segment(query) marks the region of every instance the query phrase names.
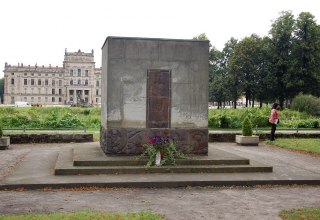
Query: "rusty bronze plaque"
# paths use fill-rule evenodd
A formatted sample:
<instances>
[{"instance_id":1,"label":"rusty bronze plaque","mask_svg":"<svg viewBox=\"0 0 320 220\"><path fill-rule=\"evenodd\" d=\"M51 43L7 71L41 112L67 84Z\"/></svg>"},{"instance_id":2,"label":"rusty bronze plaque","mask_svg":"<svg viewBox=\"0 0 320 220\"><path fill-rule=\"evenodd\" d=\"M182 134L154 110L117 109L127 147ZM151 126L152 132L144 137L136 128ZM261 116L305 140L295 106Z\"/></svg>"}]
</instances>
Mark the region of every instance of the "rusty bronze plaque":
<instances>
[{"instance_id":1,"label":"rusty bronze plaque","mask_svg":"<svg viewBox=\"0 0 320 220\"><path fill-rule=\"evenodd\" d=\"M168 70L162 70L152 69L148 70L147 77L148 77L147 86L147 128L170 128L171 112L171 72Z\"/></svg>"}]
</instances>

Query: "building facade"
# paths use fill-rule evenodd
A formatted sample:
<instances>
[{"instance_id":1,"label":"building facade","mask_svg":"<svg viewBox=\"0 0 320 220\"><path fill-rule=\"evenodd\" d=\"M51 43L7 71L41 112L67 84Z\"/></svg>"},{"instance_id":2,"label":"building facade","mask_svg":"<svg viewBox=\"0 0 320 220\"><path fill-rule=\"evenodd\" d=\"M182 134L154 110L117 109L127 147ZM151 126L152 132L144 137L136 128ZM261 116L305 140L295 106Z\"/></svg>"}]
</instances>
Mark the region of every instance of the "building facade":
<instances>
[{"instance_id":1,"label":"building facade","mask_svg":"<svg viewBox=\"0 0 320 220\"><path fill-rule=\"evenodd\" d=\"M5 63L4 76L4 100L3 104L14 104L17 102L28 102L34 105L42 106L51 105L82 105L93 106L100 105L101 101L101 68L95 68L94 56L94 52L92 49L91 53L86 53L79 50L76 52L67 52L67 49L64 56L63 67L43 66L38 66L37 64L34 66L24 66L22 62L15 66Z\"/></svg>"}]
</instances>

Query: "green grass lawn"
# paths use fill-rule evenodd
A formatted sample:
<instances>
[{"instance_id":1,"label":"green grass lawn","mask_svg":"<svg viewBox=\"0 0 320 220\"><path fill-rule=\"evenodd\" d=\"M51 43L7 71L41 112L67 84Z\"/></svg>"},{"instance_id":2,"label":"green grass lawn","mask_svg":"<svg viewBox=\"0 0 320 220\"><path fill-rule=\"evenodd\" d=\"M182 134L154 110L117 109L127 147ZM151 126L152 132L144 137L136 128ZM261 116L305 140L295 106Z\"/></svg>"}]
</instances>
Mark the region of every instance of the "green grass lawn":
<instances>
[{"instance_id":1,"label":"green grass lawn","mask_svg":"<svg viewBox=\"0 0 320 220\"><path fill-rule=\"evenodd\" d=\"M149 211L144 211L136 213L114 213L104 212L84 211L79 212L65 213L57 213L41 214L37 214L33 213L20 215L0 215L0 220L87 220L91 219L100 220L160 220L165 219L161 215L153 213Z\"/></svg>"},{"instance_id":2,"label":"green grass lawn","mask_svg":"<svg viewBox=\"0 0 320 220\"><path fill-rule=\"evenodd\" d=\"M282 210L279 215L283 220L299 220L303 219L310 220L319 220L320 218L320 208L304 208L302 209L283 210Z\"/></svg>"},{"instance_id":3,"label":"green grass lawn","mask_svg":"<svg viewBox=\"0 0 320 220\"><path fill-rule=\"evenodd\" d=\"M288 149L295 150L303 152L312 153L310 154L320 155L320 138L279 138L274 141L267 141L267 143L273 145Z\"/></svg>"}]
</instances>

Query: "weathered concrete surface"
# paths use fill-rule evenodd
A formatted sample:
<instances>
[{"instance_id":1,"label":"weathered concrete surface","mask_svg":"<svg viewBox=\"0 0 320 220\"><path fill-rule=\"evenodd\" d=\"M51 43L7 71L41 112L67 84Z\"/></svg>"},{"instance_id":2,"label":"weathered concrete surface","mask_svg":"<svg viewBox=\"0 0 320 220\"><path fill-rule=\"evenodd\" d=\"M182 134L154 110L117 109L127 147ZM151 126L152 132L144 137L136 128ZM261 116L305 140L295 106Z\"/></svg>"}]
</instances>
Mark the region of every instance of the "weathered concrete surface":
<instances>
[{"instance_id":1,"label":"weathered concrete surface","mask_svg":"<svg viewBox=\"0 0 320 220\"><path fill-rule=\"evenodd\" d=\"M208 130L208 65L209 41L165 39L116 37L108 37L102 49L102 87L101 136L101 146L106 154L140 154L143 144L130 139L129 134L132 130L149 128L154 129L192 129L197 130L195 135L191 134L187 139L198 139L198 144L188 143L181 147L187 153L202 154L207 152L208 133L204 129ZM146 134L151 133L147 130Z\"/></svg>"},{"instance_id":2,"label":"weathered concrete surface","mask_svg":"<svg viewBox=\"0 0 320 220\"><path fill-rule=\"evenodd\" d=\"M146 128L146 116L147 72L151 69L156 69L171 70L171 82L171 127L180 128L207 128L208 122L208 109L207 105L208 95L208 65L209 41L162 39L142 38L108 37L102 49L102 111L102 126L110 128Z\"/></svg>"},{"instance_id":3,"label":"weathered concrete surface","mask_svg":"<svg viewBox=\"0 0 320 220\"><path fill-rule=\"evenodd\" d=\"M61 146L74 148L75 144L46 144L20 145L11 145L8 151L0 151L1 159L11 161L18 156L14 153L17 149L28 148L29 150L22 159L9 169L4 179L0 181L0 189L21 187L33 189L48 187L56 188L67 187L95 186L106 187L174 187L197 186L218 186L245 185L282 184L307 184L312 185L316 184L320 185L320 162L319 157L314 157L267 146L260 144L259 147L247 147L239 146L234 143L216 143L209 146L241 156L266 165L273 166L273 173L236 173L228 174L218 173L210 174L206 173L200 174L134 174L112 175L93 175L88 178L88 176L54 176L54 169ZM77 143L76 146L99 146L98 142L90 143ZM7 169L5 163L0 169Z\"/></svg>"}]
</instances>

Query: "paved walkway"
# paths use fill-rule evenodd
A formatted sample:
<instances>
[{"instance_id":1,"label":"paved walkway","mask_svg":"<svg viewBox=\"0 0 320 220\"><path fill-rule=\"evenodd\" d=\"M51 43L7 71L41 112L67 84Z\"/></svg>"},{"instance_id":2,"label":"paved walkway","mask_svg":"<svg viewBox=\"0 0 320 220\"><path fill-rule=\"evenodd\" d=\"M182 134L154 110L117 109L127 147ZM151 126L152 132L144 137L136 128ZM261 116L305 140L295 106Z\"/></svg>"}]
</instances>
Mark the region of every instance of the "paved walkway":
<instances>
[{"instance_id":1,"label":"paved walkway","mask_svg":"<svg viewBox=\"0 0 320 220\"><path fill-rule=\"evenodd\" d=\"M81 210L122 211L130 211L151 210L165 215L166 219L278 219L278 210L305 207L320 207L320 186L297 186L263 187L233 187L229 188L209 187L190 187L155 189L143 188L112 189L87 191L44 190L21 191L0 191L0 213L45 212L53 212ZM23 145L11 145L10 150L0 151L0 186L4 187L8 185L25 186L32 184L39 184L43 186L54 184L96 183L102 183L126 181L172 181L178 178L188 181L229 181L275 180L291 181L296 180L319 184L320 176L320 158L302 154L260 144L259 147L248 147L238 146L233 143L214 143L209 146L275 167L274 172L267 174L248 173L242 174L198 174L134 175L107 175L85 176L53 176L53 169L61 147L71 147L76 144L70 144L45 144ZM99 143L84 143L80 145L94 145Z\"/></svg>"},{"instance_id":2,"label":"paved walkway","mask_svg":"<svg viewBox=\"0 0 320 220\"><path fill-rule=\"evenodd\" d=\"M61 147L99 146L99 142L92 142L90 143L48 144L20 145L12 145L10 149L5 151L0 152L1 163L0 164L0 189L17 188L21 187L34 189L46 187L57 188L63 187L90 186L117 187L175 187L179 186L242 185L273 184L320 184L320 158L301 154L277 148L265 146L261 144L257 147L251 147L239 146L234 143L209 143L209 149L214 148L228 152L249 159L251 163L258 162L269 166L273 166L273 173L206 173L176 174L172 173L164 174L150 174L94 175L88 176L84 175L58 176L53 175L55 166Z\"/></svg>"}]
</instances>

